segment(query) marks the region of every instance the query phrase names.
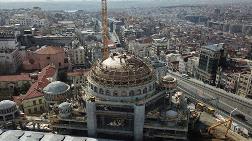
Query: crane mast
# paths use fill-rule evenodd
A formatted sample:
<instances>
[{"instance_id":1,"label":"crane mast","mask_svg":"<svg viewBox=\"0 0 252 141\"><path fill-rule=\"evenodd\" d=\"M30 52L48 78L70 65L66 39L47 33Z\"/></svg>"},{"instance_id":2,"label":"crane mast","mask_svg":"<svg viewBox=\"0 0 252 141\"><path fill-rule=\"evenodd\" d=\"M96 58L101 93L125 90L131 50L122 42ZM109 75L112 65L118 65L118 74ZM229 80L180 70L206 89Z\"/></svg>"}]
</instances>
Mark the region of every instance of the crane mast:
<instances>
[{"instance_id":1,"label":"crane mast","mask_svg":"<svg viewBox=\"0 0 252 141\"><path fill-rule=\"evenodd\" d=\"M101 0L102 4L102 29L103 45L103 60L107 59L109 56L109 48L108 46L109 42L108 44L109 38L108 23L108 19L107 4L107 0Z\"/></svg>"}]
</instances>

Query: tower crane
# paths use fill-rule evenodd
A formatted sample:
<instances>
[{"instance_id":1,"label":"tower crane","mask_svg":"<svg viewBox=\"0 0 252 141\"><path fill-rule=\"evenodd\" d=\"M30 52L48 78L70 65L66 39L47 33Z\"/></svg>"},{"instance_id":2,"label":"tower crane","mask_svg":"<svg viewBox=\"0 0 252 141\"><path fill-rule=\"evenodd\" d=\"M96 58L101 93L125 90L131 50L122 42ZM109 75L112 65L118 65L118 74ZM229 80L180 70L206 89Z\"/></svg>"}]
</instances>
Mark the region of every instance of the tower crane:
<instances>
[{"instance_id":1,"label":"tower crane","mask_svg":"<svg viewBox=\"0 0 252 141\"><path fill-rule=\"evenodd\" d=\"M109 36L108 23L108 19L107 4L107 0L101 0L102 4L102 10L101 12L102 16L102 29L103 45L103 51L102 49L103 55L103 60L107 59L109 56L109 46L108 48L109 40Z\"/></svg>"}]
</instances>

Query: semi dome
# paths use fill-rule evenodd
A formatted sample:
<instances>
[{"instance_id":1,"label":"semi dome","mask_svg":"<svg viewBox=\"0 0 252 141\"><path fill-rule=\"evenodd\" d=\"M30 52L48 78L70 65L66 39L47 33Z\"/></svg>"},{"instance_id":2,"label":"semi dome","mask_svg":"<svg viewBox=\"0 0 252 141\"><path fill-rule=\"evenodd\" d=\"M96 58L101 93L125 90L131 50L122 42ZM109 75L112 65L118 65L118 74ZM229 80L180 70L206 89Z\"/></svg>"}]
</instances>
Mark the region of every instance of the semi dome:
<instances>
[{"instance_id":1,"label":"semi dome","mask_svg":"<svg viewBox=\"0 0 252 141\"><path fill-rule=\"evenodd\" d=\"M70 88L70 86L64 83L59 81L54 81L56 82L53 82L49 84L43 89L44 93L49 94L60 94L65 92L69 90Z\"/></svg>"},{"instance_id":2,"label":"semi dome","mask_svg":"<svg viewBox=\"0 0 252 141\"><path fill-rule=\"evenodd\" d=\"M12 107L16 107L16 103L12 101L8 100L4 100L0 102L0 110L4 110L14 108Z\"/></svg>"},{"instance_id":3,"label":"semi dome","mask_svg":"<svg viewBox=\"0 0 252 141\"><path fill-rule=\"evenodd\" d=\"M71 103L65 102L64 102L60 104L59 107L59 113L60 117L65 118L69 117L71 114L72 110Z\"/></svg>"},{"instance_id":4,"label":"semi dome","mask_svg":"<svg viewBox=\"0 0 252 141\"><path fill-rule=\"evenodd\" d=\"M91 79L92 79L97 83L105 85L114 85L112 86L118 85L122 86L128 85L126 86L133 85L137 85L143 83L148 82L153 80L155 76L154 73L153 68L149 66L140 59L132 55L127 54L113 53L110 57L103 61L99 63L98 63L91 69L90 74Z\"/></svg>"},{"instance_id":5,"label":"semi dome","mask_svg":"<svg viewBox=\"0 0 252 141\"><path fill-rule=\"evenodd\" d=\"M166 112L167 119L168 118L173 119L173 118L177 118L178 114L176 111L170 110Z\"/></svg>"},{"instance_id":6,"label":"semi dome","mask_svg":"<svg viewBox=\"0 0 252 141\"><path fill-rule=\"evenodd\" d=\"M167 82L172 82L176 80L175 78L169 75L167 75L163 77L162 80L162 81Z\"/></svg>"}]
</instances>

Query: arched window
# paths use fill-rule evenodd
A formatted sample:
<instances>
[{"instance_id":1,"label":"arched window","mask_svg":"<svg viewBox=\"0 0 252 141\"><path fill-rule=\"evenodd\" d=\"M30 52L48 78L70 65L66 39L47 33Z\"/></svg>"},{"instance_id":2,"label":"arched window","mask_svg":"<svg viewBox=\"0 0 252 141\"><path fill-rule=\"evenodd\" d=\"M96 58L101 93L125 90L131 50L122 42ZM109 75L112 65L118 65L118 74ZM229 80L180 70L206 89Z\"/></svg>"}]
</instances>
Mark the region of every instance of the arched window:
<instances>
[{"instance_id":1,"label":"arched window","mask_svg":"<svg viewBox=\"0 0 252 141\"><path fill-rule=\"evenodd\" d=\"M110 91L108 90L106 90L106 95L110 95Z\"/></svg>"},{"instance_id":2,"label":"arched window","mask_svg":"<svg viewBox=\"0 0 252 141\"><path fill-rule=\"evenodd\" d=\"M98 93L97 92L97 87L95 85L94 90L94 92Z\"/></svg>"},{"instance_id":3,"label":"arched window","mask_svg":"<svg viewBox=\"0 0 252 141\"><path fill-rule=\"evenodd\" d=\"M152 91L152 87L153 86L149 85L149 91Z\"/></svg>"},{"instance_id":4,"label":"arched window","mask_svg":"<svg viewBox=\"0 0 252 141\"><path fill-rule=\"evenodd\" d=\"M143 90L143 94L146 94L147 92L147 88L146 86Z\"/></svg>"},{"instance_id":5,"label":"arched window","mask_svg":"<svg viewBox=\"0 0 252 141\"><path fill-rule=\"evenodd\" d=\"M129 93L129 96L134 96L135 95L133 90L132 89Z\"/></svg>"},{"instance_id":6,"label":"arched window","mask_svg":"<svg viewBox=\"0 0 252 141\"><path fill-rule=\"evenodd\" d=\"M99 89L99 94L104 94L104 92L102 88Z\"/></svg>"},{"instance_id":7,"label":"arched window","mask_svg":"<svg viewBox=\"0 0 252 141\"><path fill-rule=\"evenodd\" d=\"M126 91L122 91L121 95L123 96L127 96L127 92Z\"/></svg>"},{"instance_id":8,"label":"arched window","mask_svg":"<svg viewBox=\"0 0 252 141\"><path fill-rule=\"evenodd\" d=\"M141 95L142 91L141 93L141 89L138 89L137 91L137 95Z\"/></svg>"},{"instance_id":9,"label":"arched window","mask_svg":"<svg viewBox=\"0 0 252 141\"><path fill-rule=\"evenodd\" d=\"M116 91L114 91L113 94L113 96L118 96L118 92Z\"/></svg>"}]
</instances>

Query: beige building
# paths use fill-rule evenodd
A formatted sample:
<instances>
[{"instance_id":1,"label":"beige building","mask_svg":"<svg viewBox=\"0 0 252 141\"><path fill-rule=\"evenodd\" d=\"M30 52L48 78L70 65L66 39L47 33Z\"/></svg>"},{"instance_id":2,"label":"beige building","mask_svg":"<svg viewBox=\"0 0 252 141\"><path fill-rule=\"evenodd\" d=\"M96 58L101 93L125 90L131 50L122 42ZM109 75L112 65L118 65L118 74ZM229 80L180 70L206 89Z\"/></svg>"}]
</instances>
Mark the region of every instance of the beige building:
<instances>
[{"instance_id":1,"label":"beige building","mask_svg":"<svg viewBox=\"0 0 252 141\"><path fill-rule=\"evenodd\" d=\"M238 86L238 89L237 94L244 97L251 98L252 98L252 71L247 73L241 74L240 74Z\"/></svg>"},{"instance_id":2,"label":"beige building","mask_svg":"<svg viewBox=\"0 0 252 141\"><path fill-rule=\"evenodd\" d=\"M85 48L83 46L79 46L79 47L72 49L71 50L71 54L70 56L72 65L75 66L85 66L86 61Z\"/></svg>"},{"instance_id":3,"label":"beige building","mask_svg":"<svg viewBox=\"0 0 252 141\"><path fill-rule=\"evenodd\" d=\"M186 64L186 70L189 75L195 77L197 68L198 68L199 62L199 57L191 57L189 58L188 59L188 60Z\"/></svg>"},{"instance_id":4,"label":"beige building","mask_svg":"<svg viewBox=\"0 0 252 141\"><path fill-rule=\"evenodd\" d=\"M28 91L25 95L15 96L13 98L14 100L19 106L22 111L27 114L35 114L44 112L45 106L45 102L44 95L42 92L43 88L53 81L55 81L57 77L57 68L56 70L55 66L49 65L48 66L42 69L38 76L38 80L34 83L32 85Z\"/></svg>"},{"instance_id":5,"label":"beige building","mask_svg":"<svg viewBox=\"0 0 252 141\"><path fill-rule=\"evenodd\" d=\"M83 86L86 84L87 79L87 75L89 70L85 70L81 69L83 70L76 70L72 72L68 72L67 74L67 78L70 83L71 84L76 87Z\"/></svg>"}]
</instances>

